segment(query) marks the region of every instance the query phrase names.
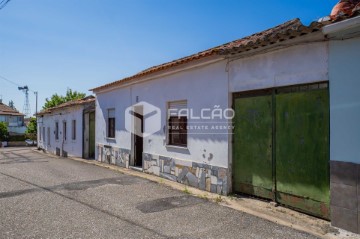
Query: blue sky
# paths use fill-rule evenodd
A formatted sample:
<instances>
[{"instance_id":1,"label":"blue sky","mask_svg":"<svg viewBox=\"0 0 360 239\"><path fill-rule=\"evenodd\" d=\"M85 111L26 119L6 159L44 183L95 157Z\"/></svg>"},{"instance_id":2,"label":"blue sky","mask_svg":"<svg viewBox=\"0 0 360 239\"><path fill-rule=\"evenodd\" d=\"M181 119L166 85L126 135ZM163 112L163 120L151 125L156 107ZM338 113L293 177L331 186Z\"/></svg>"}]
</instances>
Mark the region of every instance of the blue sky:
<instances>
[{"instance_id":1,"label":"blue sky","mask_svg":"<svg viewBox=\"0 0 360 239\"><path fill-rule=\"evenodd\" d=\"M295 18L300 18L304 24L308 24L330 13L337 0L318 1L310 0L286 1L275 0L271 1L208 0L58 0L11 0L6 7L0 10L0 75L21 85L28 85L31 90L39 92L39 110L44 103L45 99L55 93L64 94L68 88L89 94L88 89L132 75L146 68L201 51L272 27ZM14 100L16 108L23 111L24 95L16 86L0 79L0 90L4 103ZM35 113L35 96L30 92L31 110Z\"/></svg>"}]
</instances>

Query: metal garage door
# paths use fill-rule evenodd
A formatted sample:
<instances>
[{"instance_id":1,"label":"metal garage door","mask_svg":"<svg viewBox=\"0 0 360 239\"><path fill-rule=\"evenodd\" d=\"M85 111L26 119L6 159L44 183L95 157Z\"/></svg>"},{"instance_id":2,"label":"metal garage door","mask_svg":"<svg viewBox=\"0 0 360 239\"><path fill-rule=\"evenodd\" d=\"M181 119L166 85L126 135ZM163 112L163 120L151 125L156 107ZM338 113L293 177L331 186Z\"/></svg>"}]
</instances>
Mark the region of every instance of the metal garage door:
<instances>
[{"instance_id":1,"label":"metal garage door","mask_svg":"<svg viewBox=\"0 0 360 239\"><path fill-rule=\"evenodd\" d=\"M327 89L318 89L304 92L283 93L279 92L276 96L276 176L277 202L288 205L329 219L329 199L330 195L329 182L329 98Z\"/></svg>"},{"instance_id":2,"label":"metal garage door","mask_svg":"<svg viewBox=\"0 0 360 239\"><path fill-rule=\"evenodd\" d=\"M323 218L329 218L329 100L327 83L310 85L290 87L259 92L234 95L235 122L233 150L233 191L275 200L280 203Z\"/></svg>"},{"instance_id":3,"label":"metal garage door","mask_svg":"<svg viewBox=\"0 0 360 239\"><path fill-rule=\"evenodd\" d=\"M265 92L235 99L235 131L234 144L233 179L234 191L241 192L265 198L273 199L273 195L272 191L273 187L272 158L272 96Z\"/></svg>"}]
</instances>

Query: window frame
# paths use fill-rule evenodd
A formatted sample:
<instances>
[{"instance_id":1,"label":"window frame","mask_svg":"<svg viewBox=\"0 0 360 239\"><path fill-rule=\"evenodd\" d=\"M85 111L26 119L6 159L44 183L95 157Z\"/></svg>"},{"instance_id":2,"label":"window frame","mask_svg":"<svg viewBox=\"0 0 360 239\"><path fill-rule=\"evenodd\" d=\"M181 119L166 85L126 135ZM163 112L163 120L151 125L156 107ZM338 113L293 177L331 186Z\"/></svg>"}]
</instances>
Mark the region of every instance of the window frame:
<instances>
[{"instance_id":1,"label":"window frame","mask_svg":"<svg viewBox=\"0 0 360 239\"><path fill-rule=\"evenodd\" d=\"M64 142L67 142L67 122L65 119L62 123L62 127L63 125L62 130L62 134L63 138L62 136Z\"/></svg>"},{"instance_id":2,"label":"window frame","mask_svg":"<svg viewBox=\"0 0 360 239\"><path fill-rule=\"evenodd\" d=\"M177 114L176 116L172 115L169 115L169 109L171 108L171 104L173 103L180 102L184 102L185 105L186 103L186 109L187 107L187 100L174 100L176 101L171 101L167 102L166 125L167 124L166 136L167 140L166 139L167 145L165 146L169 147L184 148L186 149L188 146L188 132L187 128L188 122L188 117L186 116L182 116ZM174 118L179 120L178 124L183 124L182 127L177 128L179 129L174 129L172 126ZM174 142L174 138L171 136L176 134L179 135L180 141L181 142Z\"/></svg>"},{"instance_id":3,"label":"window frame","mask_svg":"<svg viewBox=\"0 0 360 239\"><path fill-rule=\"evenodd\" d=\"M54 131L55 135L55 141L58 141L59 139L59 123L57 120L55 123L55 133Z\"/></svg>"},{"instance_id":4,"label":"window frame","mask_svg":"<svg viewBox=\"0 0 360 239\"><path fill-rule=\"evenodd\" d=\"M169 146L173 146L187 148L188 144L188 139L187 124L188 118L185 116L170 116L168 119L168 144ZM174 138L175 135L179 138L177 141L175 137Z\"/></svg>"},{"instance_id":5,"label":"window frame","mask_svg":"<svg viewBox=\"0 0 360 239\"><path fill-rule=\"evenodd\" d=\"M107 138L111 139L115 139L116 133L116 121L115 112L115 108L109 108L107 111L108 115L107 116ZM113 117L110 117L110 112L113 111Z\"/></svg>"},{"instance_id":6,"label":"window frame","mask_svg":"<svg viewBox=\"0 0 360 239\"><path fill-rule=\"evenodd\" d=\"M50 136L51 138L51 131L50 127L47 127L47 145L50 146L51 146L50 142L51 144Z\"/></svg>"},{"instance_id":7,"label":"window frame","mask_svg":"<svg viewBox=\"0 0 360 239\"><path fill-rule=\"evenodd\" d=\"M46 137L45 139L46 135L46 128L44 125L42 128L42 133L43 135L42 140L45 144L46 142Z\"/></svg>"},{"instance_id":8,"label":"window frame","mask_svg":"<svg viewBox=\"0 0 360 239\"><path fill-rule=\"evenodd\" d=\"M41 128L42 130L41 125L40 127L39 125L37 130L39 133L39 141L42 142L42 133Z\"/></svg>"},{"instance_id":9,"label":"window frame","mask_svg":"<svg viewBox=\"0 0 360 239\"><path fill-rule=\"evenodd\" d=\"M74 119L72 120L71 129L71 137L72 141L75 141L76 139L76 119Z\"/></svg>"}]
</instances>

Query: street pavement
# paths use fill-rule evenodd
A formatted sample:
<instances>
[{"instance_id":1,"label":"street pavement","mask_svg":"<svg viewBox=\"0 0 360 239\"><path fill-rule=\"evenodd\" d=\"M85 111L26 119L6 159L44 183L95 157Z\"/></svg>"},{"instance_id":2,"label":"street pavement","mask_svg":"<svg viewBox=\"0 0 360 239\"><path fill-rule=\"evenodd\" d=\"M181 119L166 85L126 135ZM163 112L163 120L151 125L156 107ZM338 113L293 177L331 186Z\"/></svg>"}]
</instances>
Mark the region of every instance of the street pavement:
<instances>
[{"instance_id":1,"label":"street pavement","mask_svg":"<svg viewBox=\"0 0 360 239\"><path fill-rule=\"evenodd\" d=\"M45 154L36 152L28 148L0 148L0 238L153 238L315 238L314 236L258 218L248 214L230 209L204 199L197 198L183 192L174 190L160 184L93 165L63 158L55 158Z\"/></svg>"}]
</instances>

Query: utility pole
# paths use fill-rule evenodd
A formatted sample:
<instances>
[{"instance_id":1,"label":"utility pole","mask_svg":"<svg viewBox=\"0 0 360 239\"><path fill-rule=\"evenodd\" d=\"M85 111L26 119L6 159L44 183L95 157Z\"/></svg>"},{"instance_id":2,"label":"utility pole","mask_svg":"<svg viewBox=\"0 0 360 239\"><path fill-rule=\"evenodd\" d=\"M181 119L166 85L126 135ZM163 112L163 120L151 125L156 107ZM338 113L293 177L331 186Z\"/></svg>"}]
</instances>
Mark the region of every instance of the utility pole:
<instances>
[{"instance_id":1,"label":"utility pole","mask_svg":"<svg viewBox=\"0 0 360 239\"><path fill-rule=\"evenodd\" d=\"M35 91L34 93L36 97L36 106L35 111L36 125L37 129L36 130L37 133L36 138L37 144L38 146L39 144L39 139L38 135L42 133L41 132L39 129L38 122L38 114L37 116L38 112L38 91ZM38 147L38 149L40 149L39 146Z\"/></svg>"},{"instance_id":2,"label":"utility pole","mask_svg":"<svg viewBox=\"0 0 360 239\"><path fill-rule=\"evenodd\" d=\"M38 91L35 91L34 93L36 96L36 107L35 112L37 118L38 108Z\"/></svg>"}]
</instances>

